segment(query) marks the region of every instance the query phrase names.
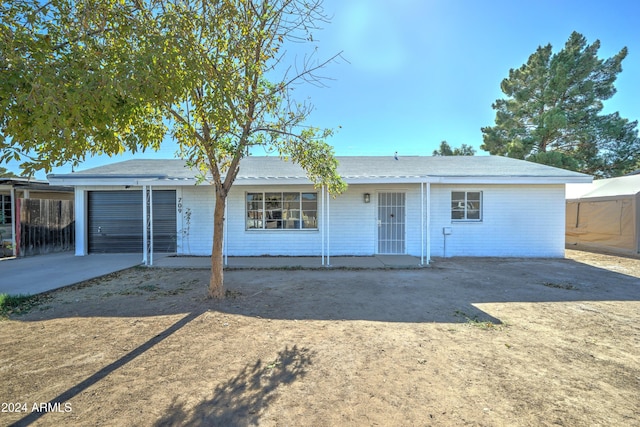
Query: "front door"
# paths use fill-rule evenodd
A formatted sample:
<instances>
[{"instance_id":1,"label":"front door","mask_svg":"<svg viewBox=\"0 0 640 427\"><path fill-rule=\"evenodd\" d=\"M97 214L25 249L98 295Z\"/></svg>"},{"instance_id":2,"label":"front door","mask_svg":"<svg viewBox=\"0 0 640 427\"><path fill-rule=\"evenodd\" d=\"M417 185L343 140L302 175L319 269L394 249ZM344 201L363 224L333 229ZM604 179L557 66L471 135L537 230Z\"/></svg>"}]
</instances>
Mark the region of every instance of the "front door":
<instances>
[{"instance_id":1,"label":"front door","mask_svg":"<svg viewBox=\"0 0 640 427\"><path fill-rule=\"evenodd\" d=\"M378 194L378 254L406 254L405 239L405 193L393 192L382 192Z\"/></svg>"}]
</instances>

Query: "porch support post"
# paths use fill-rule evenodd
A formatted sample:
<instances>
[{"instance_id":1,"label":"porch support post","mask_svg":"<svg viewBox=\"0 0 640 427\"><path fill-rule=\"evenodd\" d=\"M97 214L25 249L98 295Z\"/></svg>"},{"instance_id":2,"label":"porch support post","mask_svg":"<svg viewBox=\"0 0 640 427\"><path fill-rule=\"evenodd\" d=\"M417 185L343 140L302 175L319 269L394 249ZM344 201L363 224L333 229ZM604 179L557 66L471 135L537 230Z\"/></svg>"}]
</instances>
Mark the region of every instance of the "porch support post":
<instances>
[{"instance_id":1,"label":"porch support post","mask_svg":"<svg viewBox=\"0 0 640 427\"><path fill-rule=\"evenodd\" d=\"M142 193L143 203L142 207L143 207L142 229L143 235L143 262L145 266L149 265L148 262L148 244L147 221L147 186L143 185L142 189L143 189Z\"/></svg>"},{"instance_id":2,"label":"porch support post","mask_svg":"<svg viewBox=\"0 0 640 427\"><path fill-rule=\"evenodd\" d=\"M227 204L228 194L225 198L224 224L223 238L224 266L228 266L228 247L227 243L228 235L228 225L227 227L228 219L228 202Z\"/></svg>"},{"instance_id":3,"label":"porch support post","mask_svg":"<svg viewBox=\"0 0 640 427\"><path fill-rule=\"evenodd\" d=\"M75 230L75 256L84 256L88 254L88 215L89 215L88 208L88 192L83 189L75 188L74 193Z\"/></svg>"},{"instance_id":4,"label":"porch support post","mask_svg":"<svg viewBox=\"0 0 640 427\"><path fill-rule=\"evenodd\" d=\"M425 240L424 229L425 219L424 214L425 216L424 201L425 203L424 196L424 183L420 181L421 204L421 240L421 260L420 265L424 265L424 248Z\"/></svg>"},{"instance_id":5,"label":"porch support post","mask_svg":"<svg viewBox=\"0 0 640 427\"><path fill-rule=\"evenodd\" d=\"M149 187L149 235L150 243L149 248L150 260L149 265L153 266L153 259L154 245L153 238L154 234L153 225L153 192L151 184Z\"/></svg>"},{"instance_id":6,"label":"porch support post","mask_svg":"<svg viewBox=\"0 0 640 427\"><path fill-rule=\"evenodd\" d=\"M321 197L320 222L321 230L321 265L324 266L325 264L325 226L326 228L325 219L325 206L324 208L325 202L325 185L322 186Z\"/></svg>"},{"instance_id":7,"label":"porch support post","mask_svg":"<svg viewBox=\"0 0 640 427\"><path fill-rule=\"evenodd\" d=\"M431 189L430 184L431 184L428 180L426 183L426 203L427 201L426 208L426 261L427 265L430 264L431 259L430 257L431 249L430 251L431 245L430 218L431 214Z\"/></svg>"},{"instance_id":8,"label":"porch support post","mask_svg":"<svg viewBox=\"0 0 640 427\"><path fill-rule=\"evenodd\" d=\"M16 197L16 193L14 187L12 186L10 191L11 203L11 225L12 235L11 240L12 250L12 254L15 258L17 255L16 236L17 230L16 224L20 223L16 221L16 206L17 202Z\"/></svg>"},{"instance_id":9,"label":"porch support post","mask_svg":"<svg viewBox=\"0 0 640 427\"><path fill-rule=\"evenodd\" d=\"M327 266L331 266L330 261L330 197L329 192L327 186L327 207L326 205L327 211Z\"/></svg>"}]
</instances>

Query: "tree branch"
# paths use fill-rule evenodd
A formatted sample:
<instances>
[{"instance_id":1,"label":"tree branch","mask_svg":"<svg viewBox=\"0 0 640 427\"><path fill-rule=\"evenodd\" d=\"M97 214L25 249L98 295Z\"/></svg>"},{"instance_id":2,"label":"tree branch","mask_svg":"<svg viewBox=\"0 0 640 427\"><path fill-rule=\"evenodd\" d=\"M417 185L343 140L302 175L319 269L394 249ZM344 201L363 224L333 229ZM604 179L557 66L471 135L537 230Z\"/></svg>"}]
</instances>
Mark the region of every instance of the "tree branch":
<instances>
[{"instance_id":1,"label":"tree branch","mask_svg":"<svg viewBox=\"0 0 640 427\"><path fill-rule=\"evenodd\" d=\"M178 112L173 108L169 106L168 105L168 110L174 118L178 120L178 122L179 122L185 125L190 129L192 129L193 136L200 142L204 144L206 141L203 136L198 133L188 121Z\"/></svg>"}]
</instances>

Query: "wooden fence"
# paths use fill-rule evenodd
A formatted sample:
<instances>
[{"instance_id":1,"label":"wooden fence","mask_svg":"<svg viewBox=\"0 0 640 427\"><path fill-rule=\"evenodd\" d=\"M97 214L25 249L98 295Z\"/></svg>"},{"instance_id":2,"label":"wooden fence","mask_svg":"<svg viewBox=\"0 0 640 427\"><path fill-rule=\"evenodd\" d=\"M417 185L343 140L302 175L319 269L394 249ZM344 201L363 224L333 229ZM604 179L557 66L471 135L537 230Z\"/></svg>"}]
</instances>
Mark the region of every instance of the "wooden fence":
<instances>
[{"instance_id":1,"label":"wooden fence","mask_svg":"<svg viewBox=\"0 0 640 427\"><path fill-rule=\"evenodd\" d=\"M69 200L19 199L18 204L20 223L16 235L17 251L19 256L26 256L54 252L73 250L75 241L74 202Z\"/></svg>"}]
</instances>

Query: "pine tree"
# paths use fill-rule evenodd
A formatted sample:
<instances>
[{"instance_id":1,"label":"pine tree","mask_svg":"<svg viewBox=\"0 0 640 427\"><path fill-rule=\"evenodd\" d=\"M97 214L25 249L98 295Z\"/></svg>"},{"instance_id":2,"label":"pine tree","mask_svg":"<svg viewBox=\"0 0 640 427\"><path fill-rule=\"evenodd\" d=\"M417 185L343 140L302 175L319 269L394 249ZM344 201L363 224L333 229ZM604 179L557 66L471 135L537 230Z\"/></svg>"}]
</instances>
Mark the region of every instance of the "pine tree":
<instances>
[{"instance_id":1,"label":"pine tree","mask_svg":"<svg viewBox=\"0 0 640 427\"><path fill-rule=\"evenodd\" d=\"M501 82L501 89L507 99L498 99L492 106L496 113L495 126L482 128L484 144L480 148L493 154L533 161L604 177L620 175L632 170L640 155L640 142L637 129L637 121L630 122L617 113L602 115L603 103L617 92L613 84L622 69L621 64L627 54L626 47L609 59L604 60L596 57L601 44L598 40L589 45L583 35L573 32L562 50L552 55L551 44L538 48L520 68L509 70L509 76Z\"/></svg>"}]
</instances>

